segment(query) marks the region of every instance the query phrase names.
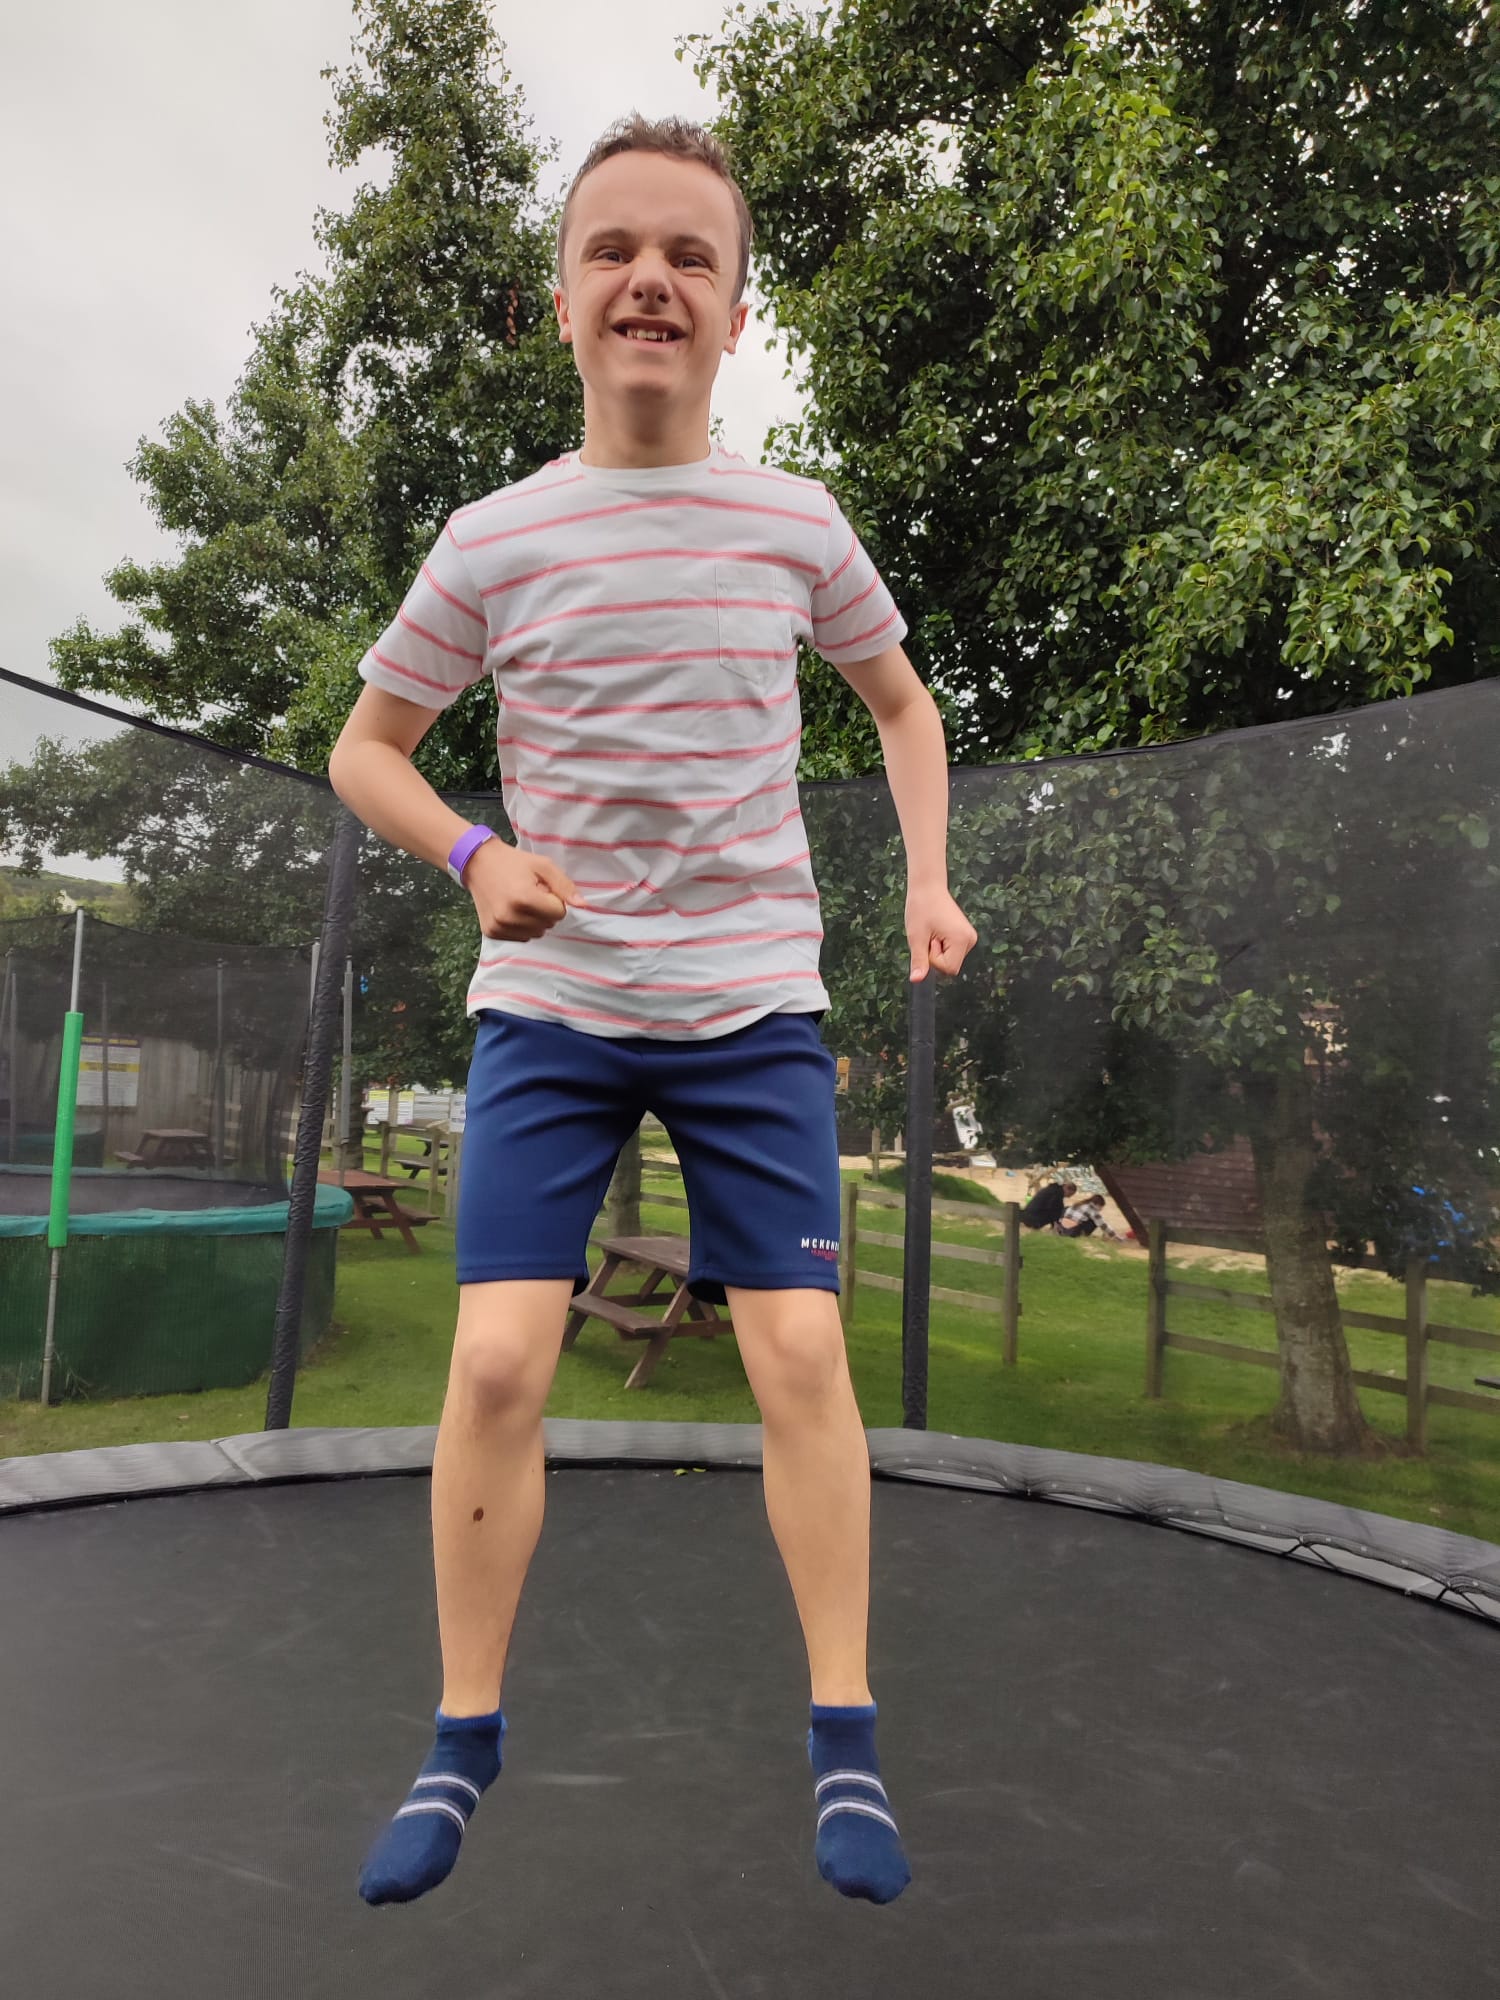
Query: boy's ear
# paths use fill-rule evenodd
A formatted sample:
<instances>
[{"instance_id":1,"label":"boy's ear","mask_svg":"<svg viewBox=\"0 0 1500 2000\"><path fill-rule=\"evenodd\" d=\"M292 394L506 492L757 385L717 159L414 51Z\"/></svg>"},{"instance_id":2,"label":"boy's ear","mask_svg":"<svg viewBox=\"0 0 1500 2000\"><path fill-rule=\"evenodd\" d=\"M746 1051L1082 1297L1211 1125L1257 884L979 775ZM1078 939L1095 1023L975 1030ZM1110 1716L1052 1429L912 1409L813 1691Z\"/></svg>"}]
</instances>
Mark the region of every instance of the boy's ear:
<instances>
[{"instance_id":1,"label":"boy's ear","mask_svg":"<svg viewBox=\"0 0 1500 2000\"><path fill-rule=\"evenodd\" d=\"M733 354L742 335L749 316L749 305L742 300L731 308L729 320L729 332L724 347L726 353Z\"/></svg>"},{"instance_id":2,"label":"boy's ear","mask_svg":"<svg viewBox=\"0 0 1500 2000\"><path fill-rule=\"evenodd\" d=\"M559 327L559 339L564 344L571 344L572 338L571 320L566 292L556 287L553 292L553 299Z\"/></svg>"}]
</instances>

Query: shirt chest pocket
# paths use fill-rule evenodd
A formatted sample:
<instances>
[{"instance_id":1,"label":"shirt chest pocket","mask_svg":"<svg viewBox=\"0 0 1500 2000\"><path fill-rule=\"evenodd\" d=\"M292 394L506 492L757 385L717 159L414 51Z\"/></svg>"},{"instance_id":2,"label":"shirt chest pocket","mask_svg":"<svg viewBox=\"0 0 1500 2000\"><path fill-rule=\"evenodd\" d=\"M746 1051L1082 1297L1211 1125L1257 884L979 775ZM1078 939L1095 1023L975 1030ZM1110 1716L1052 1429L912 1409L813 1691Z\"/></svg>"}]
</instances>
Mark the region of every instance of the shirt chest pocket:
<instances>
[{"instance_id":1,"label":"shirt chest pocket","mask_svg":"<svg viewBox=\"0 0 1500 2000\"><path fill-rule=\"evenodd\" d=\"M789 674L795 665L796 640L791 592L786 574L772 563L717 561L714 566L719 661L722 668L762 688Z\"/></svg>"}]
</instances>

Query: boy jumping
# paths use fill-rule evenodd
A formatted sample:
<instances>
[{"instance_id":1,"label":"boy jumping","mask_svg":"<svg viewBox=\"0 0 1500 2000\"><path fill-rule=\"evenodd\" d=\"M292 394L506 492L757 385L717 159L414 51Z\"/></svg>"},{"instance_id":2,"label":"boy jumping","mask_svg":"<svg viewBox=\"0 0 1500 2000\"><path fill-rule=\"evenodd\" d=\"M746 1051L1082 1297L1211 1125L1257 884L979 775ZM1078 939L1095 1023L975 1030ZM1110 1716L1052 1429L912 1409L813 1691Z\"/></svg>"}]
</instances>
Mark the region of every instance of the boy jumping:
<instances>
[{"instance_id":1,"label":"boy jumping","mask_svg":"<svg viewBox=\"0 0 1500 2000\"><path fill-rule=\"evenodd\" d=\"M871 1468L836 1305L840 1193L832 1059L820 1039L819 904L798 804L797 643L806 639L845 676L875 717L907 851L910 978L957 973L976 935L946 888L947 763L939 712L899 645L907 629L873 565L823 484L747 463L710 443L710 396L720 362L743 335L751 221L720 147L697 126L632 118L597 142L571 186L559 230L556 319L584 382L583 446L451 516L394 621L361 663L364 686L329 763L336 792L372 830L452 874L472 894L483 942L466 1006L477 1019L457 1228L458 1327L432 1471L432 1520L443 1678L433 1751L364 1866L359 1889L369 1903L413 1900L448 1876L472 1810L502 1768L504 1661L544 1508L543 1418L571 1297L587 1283L586 1242L622 1147L649 1109L670 1133L690 1202L693 1294L726 1305L763 1424L765 1504L806 1637L819 1873L845 1895L888 1903L911 1877L880 1774L867 1666ZM450 811L410 762L437 713L486 673L500 696L499 766L515 847Z\"/></svg>"}]
</instances>

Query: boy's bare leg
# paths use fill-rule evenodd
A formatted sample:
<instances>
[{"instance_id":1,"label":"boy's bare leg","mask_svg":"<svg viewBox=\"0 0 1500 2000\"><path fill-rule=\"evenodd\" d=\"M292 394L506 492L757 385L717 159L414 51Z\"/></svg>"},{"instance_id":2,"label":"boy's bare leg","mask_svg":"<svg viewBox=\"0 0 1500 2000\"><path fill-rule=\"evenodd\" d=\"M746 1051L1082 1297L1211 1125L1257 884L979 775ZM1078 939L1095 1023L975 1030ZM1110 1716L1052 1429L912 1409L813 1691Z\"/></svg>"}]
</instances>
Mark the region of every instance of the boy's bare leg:
<instances>
[{"instance_id":1,"label":"boy's bare leg","mask_svg":"<svg viewBox=\"0 0 1500 2000\"><path fill-rule=\"evenodd\" d=\"M815 1858L820 1874L844 1895L887 1904L909 1885L911 1873L882 1778L875 1742L876 1709L867 1681L871 1487L868 1447L849 1372L836 1295L816 1290L757 1291L725 1287L738 1344L762 1416L765 1504L792 1588L807 1647L812 1691L807 1749L815 1783Z\"/></svg>"},{"instance_id":2,"label":"boy's bare leg","mask_svg":"<svg viewBox=\"0 0 1500 2000\"><path fill-rule=\"evenodd\" d=\"M572 1286L569 1280L531 1280L463 1285L449 1381L433 1462L431 1506L438 1607L443 1663L442 1713L451 1717L485 1715L499 1709L504 1668L522 1586L542 1529L545 1483L542 1415L556 1370Z\"/></svg>"},{"instance_id":3,"label":"boy's bare leg","mask_svg":"<svg viewBox=\"0 0 1500 2000\"><path fill-rule=\"evenodd\" d=\"M833 1706L869 1704L871 1697L866 1676L869 1601L871 1477L867 1441L849 1374L836 1295L825 1291L762 1291L725 1287L736 1339L762 1417L765 1505L791 1585L808 1653L813 1702Z\"/></svg>"},{"instance_id":4,"label":"boy's bare leg","mask_svg":"<svg viewBox=\"0 0 1500 2000\"><path fill-rule=\"evenodd\" d=\"M405 1800L364 1861L359 1892L370 1903L408 1902L437 1886L454 1866L469 1817L500 1771L505 1727L499 1693L521 1590L540 1534L544 1502L543 1411L560 1351L571 1281L545 1279L462 1286L459 1319L433 1470L432 1519L444 1676L435 1742Z\"/></svg>"}]
</instances>

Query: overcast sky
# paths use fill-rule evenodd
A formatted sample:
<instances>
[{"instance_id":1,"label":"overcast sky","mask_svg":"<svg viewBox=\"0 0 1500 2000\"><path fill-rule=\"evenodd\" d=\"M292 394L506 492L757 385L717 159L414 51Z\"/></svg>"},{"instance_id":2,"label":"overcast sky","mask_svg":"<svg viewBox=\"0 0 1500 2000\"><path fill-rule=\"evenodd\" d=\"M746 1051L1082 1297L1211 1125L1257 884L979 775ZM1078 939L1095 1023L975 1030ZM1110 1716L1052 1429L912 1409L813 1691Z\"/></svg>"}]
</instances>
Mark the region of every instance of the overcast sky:
<instances>
[{"instance_id":1,"label":"overcast sky","mask_svg":"<svg viewBox=\"0 0 1500 2000\"><path fill-rule=\"evenodd\" d=\"M12 196L0 221L0 251L13 305L0 321L5 417L0 433L1 575L7 640L0 662L48 680L47 643L81 615L106 632L122 617L101 578L121 558L156 560L175 546L153 521L125 465L138 444L189 398L224 403L252 350L251 326L269 310L273 290L317 263L312 223L318 206L343 209L359 176L339 177L328 168L323 115L332 100L320 70L348 64L354 27L350 0L124 0L77 0L50 8L7 7L0 29L0 171ZM563 0L552 6L493 0L491 11L538 136L561 146L546 192L560 192L595 135L622 112L711 116L715 105L673 51L680 35L718 26L724 0ZM781 358L756 330L724 361L716 403L731 448L758 454L769 424L798 407Z\"/></svg>"}]
</instances>

